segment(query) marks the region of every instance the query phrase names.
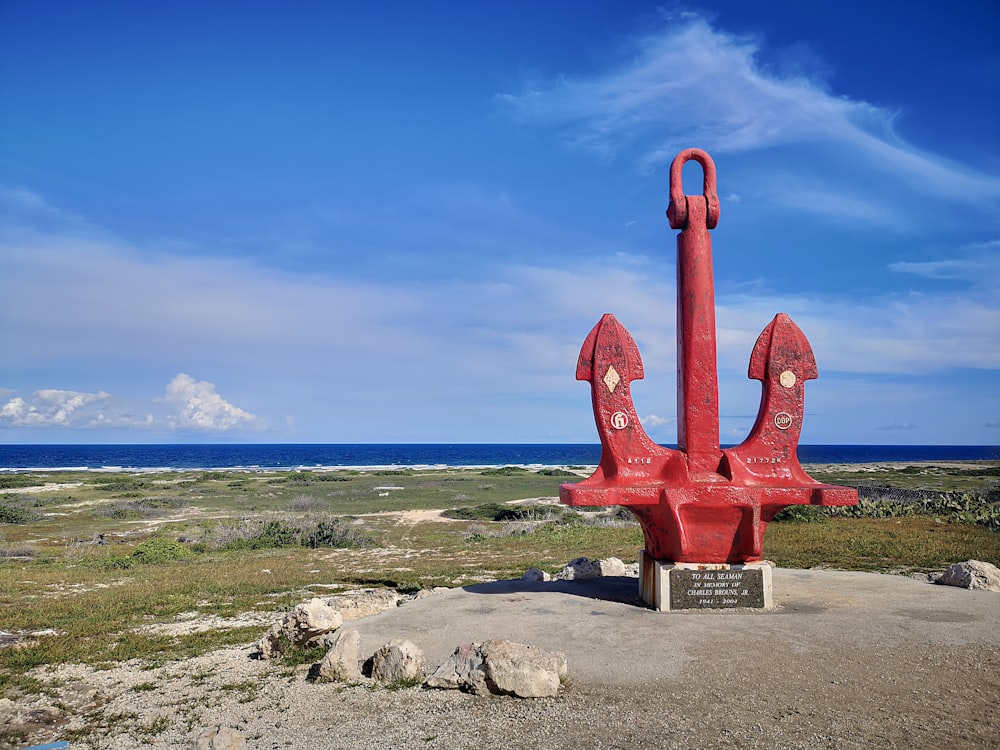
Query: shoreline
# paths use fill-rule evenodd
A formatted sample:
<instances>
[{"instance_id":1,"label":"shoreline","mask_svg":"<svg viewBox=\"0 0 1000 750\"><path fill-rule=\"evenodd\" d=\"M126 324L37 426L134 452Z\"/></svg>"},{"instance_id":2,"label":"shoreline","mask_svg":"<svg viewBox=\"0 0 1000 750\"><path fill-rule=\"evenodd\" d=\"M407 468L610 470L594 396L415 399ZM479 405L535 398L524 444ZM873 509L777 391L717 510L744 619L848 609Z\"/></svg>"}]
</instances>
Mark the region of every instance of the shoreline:
<instances>
[{"instance_id":1,"label":"shoreline","mask_svg":"<svg viewBox=\"0 0 1000 750\"><path fill-rule=\"evenodd\" d=\"M106 466L0 467L0 475L58 473L109 473L154 474L192 472L266 473L299 472L329 473L343 471L370 473L393 471L482 471L511 467L532 472L559 470L588 475L597 469L597 464L553 464L508 462L481 464L412 464L400 463L347 465L331 464L270 466L246 465L218 466ZM801 467L807 472L899 470L909 467L924 468L960 468L973 466L1000 467L1000 458L974 459L907 460L881 460L850 462L841 461L821 462L801 462Z\"/></svg>"}]
</instances>

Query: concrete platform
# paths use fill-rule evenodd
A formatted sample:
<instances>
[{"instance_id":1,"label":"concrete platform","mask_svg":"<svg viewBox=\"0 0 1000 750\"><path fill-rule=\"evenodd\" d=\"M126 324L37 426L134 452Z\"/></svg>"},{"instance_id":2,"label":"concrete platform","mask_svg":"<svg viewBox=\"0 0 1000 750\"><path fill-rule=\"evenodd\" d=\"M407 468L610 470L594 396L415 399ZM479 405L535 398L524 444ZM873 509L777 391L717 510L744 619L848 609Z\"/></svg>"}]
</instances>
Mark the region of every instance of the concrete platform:
<instances>
[{"instance_id":1,"label":"concrete platform","mask_svg":"<svg viewBox=\"0 0 1000 750\"><path fill-rule=\"evenodd\" d=\"M578 581L531 582L516 580L481 584L444 592L358 622L364 653L370 653L391 638L407 638L421 647L431 663L442 663L460 643L490 639L510 639L565 653L574 681L623 686L642 686L676 677L692 662L707 658L736 663L750 659L762 673L777 654L809 651L817 654L890 648L899 645L929 649L938 646L1000 649L1000 593L964 590L897 576L854 572L778 569L773 572L774 609L655 612L641 602L636 578L603 578Z\"/></svg>"}]
</instances>

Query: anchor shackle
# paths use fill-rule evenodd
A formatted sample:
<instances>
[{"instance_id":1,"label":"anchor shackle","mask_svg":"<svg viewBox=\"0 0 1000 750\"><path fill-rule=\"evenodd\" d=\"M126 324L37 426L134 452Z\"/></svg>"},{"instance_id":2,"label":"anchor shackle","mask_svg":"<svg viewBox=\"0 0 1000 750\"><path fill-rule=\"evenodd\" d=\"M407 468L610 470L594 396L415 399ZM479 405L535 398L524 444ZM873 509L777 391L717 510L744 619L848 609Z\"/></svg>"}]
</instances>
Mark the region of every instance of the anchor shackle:
<instances>
[{"instance_id":1,"label":"anchor shackle","mask_svg":"<svg viewBox=\"0 0 1000 750\"><path fill-rule=\"evenodd\" d=\"M670 227L674 229L686 229L689 218L688 200L704 198L705 204L706 229L713 229L717 226L720 214L720 206L716 185L716 168L714 162L706 151L695 148L682 150L672 161L670 169L670 200L667 212ZM703 167L703 196L686 196L683 191L682 170L687 161L696 161Z\"/></svg>"}]
</instances>

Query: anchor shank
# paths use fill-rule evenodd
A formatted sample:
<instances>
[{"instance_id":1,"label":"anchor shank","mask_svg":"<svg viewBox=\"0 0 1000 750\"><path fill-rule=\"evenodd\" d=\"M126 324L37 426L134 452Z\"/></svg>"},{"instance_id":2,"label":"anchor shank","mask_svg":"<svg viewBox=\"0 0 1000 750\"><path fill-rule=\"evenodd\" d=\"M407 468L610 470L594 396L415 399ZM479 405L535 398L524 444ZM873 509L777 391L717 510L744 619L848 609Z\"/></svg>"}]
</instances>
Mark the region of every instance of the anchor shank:
<instances>
[{"instance_id":1,"label":"anchor shank","mask_svg":"<svg viewBox=\"0 0 1000 750\"><path fill-rule=\"evenodd\" d=\"M687 454L689 469L692 473L714 472L718 469L721 456L719 429L718 389L715 312L711 237L707 227L707 202L705 196L685 196L687 203L687 223L677 238L677 372L678 448Z\"/></svg>"}]
</instances>

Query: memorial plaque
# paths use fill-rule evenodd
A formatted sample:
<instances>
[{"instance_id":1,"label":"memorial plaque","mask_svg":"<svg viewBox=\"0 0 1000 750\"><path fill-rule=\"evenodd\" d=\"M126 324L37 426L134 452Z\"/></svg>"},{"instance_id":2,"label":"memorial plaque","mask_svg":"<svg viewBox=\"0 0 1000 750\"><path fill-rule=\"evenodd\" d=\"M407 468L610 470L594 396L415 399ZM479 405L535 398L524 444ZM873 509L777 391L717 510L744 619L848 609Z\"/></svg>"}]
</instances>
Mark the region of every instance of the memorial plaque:
<instances>
[{"instance_id":1,"label":"memorial plaque","mask_svg":"<svg viewBox=\"0 0 1000 750\"><path fill-rule=\"evenodd\" d=\"M753 568L722 570L695 570L675 568L668 572L669 578L669 609L717 609L740 608L762 608L766 607L765 596L764 571L759 568Z\"/></svg>"}]
</instances>

